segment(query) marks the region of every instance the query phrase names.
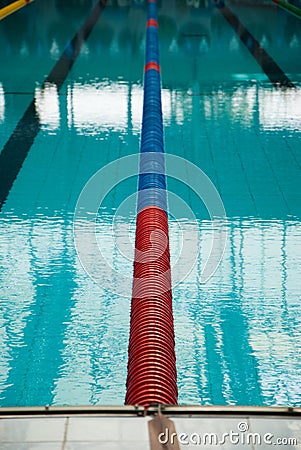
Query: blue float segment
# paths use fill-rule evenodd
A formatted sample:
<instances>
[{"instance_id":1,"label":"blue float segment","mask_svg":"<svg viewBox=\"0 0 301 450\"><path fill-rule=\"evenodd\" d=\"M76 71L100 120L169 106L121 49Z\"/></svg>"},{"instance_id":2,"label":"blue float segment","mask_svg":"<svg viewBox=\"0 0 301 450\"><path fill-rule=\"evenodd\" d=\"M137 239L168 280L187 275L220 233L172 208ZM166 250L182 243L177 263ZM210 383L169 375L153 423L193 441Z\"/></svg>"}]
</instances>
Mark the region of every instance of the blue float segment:
<instances>
[{"instance_id":1,"label":"blue float segment","mask_svg":"<svg viewBox=\"0 0 301 450\"><path fill-rule=\"evenodd\" d=\"M164 153L142 153L140 156L140 173L141 175L149 173L160 174L165 175L165 158Z\"/></svg>"},{"instance_id":2,"label":"blue float segment","mask_svg":"<svg viewBox=\"0 0 301 450\"><path fill-rule=\"evenodd\" d=\"M147 174L139 175L139 190L152 189L157 189L155 188L162 189L166 189L166 183L165 176L159 174L149 173Z\"/></svg>"},{"instance_id":3,"label":"blue float segment","mask_svg":"<svg viewBox=\"0 0 301 450\"><path fill-rule=\"evenodd\" d=\"M166 177L165 176L165 160L163 151L159 152L141 153L140 162L140 171L138 187L138 200L137 209L138 213L143 209L150 206L154 206L159 207L167 213Z\"/></svg>"},{"instance_id":4,"label":"blue float segment","mask_svg":"<svg viewBox=\"0 0 301 450\"><path fill-rule=\"evenodd\" d=\"M148 7L148 17L146 35L146 46L145 63L144 86L143 111L142 128L140 148L141 157L140 162L140 172L138 186L138 203L137 208L139 213L143 209L152 206L158 207L167 212L166 180L165 173L163 127L161 97L161 84L159 58L158 29L157 16L157 8L155 2L149 2Z\"/></svg>"},{"instance_id":5,"label":"blue float segment","mask_svg":"<svg viewBox=\"0 0 301 450\"><path fill-rule=\"evenodd\" d=\"M140 148L141 152L164 152L163 131L161 98L161 90L160 73L155 70L150 70L145 73L144 82L143 120L142 125L141 143Z\"/></svg>"},{"instance_id":6,"label":"blue float segment","mask_svg":"<svg viewBox=\"0 0 301 450\"><path fill-rule=\"evenodd\" d=\"M166 190L165 189L153 188L149 189L140 190L138 193L137 210L137 215L143 210L147 208L157 207L164 211L167 215L167 205Z\"/></svg>"},{"instance_id":7,"label":"blue float segment","mask_svg":"<svg viewBox=\"0 0 301 450\"><path fill-rule=\"evenodd\" d=\"M153 19L157 20L157 7L155 2L149 2L148 7L148 19Z\"/></svg>"},{"instance_id":8,"label":"blue float segment","mask_svg":"<svg viewBox=\"0 0 301 450\"><path fill-rule=\"evenodd\" d=\"M149 27L147 30L146 43L147 48L145 56L145 62L147 63L151 61L155 61L155 62L159 63L159 57L158 36L158 32L157 28L153 27Z\"/></svg>"}]
</instances>

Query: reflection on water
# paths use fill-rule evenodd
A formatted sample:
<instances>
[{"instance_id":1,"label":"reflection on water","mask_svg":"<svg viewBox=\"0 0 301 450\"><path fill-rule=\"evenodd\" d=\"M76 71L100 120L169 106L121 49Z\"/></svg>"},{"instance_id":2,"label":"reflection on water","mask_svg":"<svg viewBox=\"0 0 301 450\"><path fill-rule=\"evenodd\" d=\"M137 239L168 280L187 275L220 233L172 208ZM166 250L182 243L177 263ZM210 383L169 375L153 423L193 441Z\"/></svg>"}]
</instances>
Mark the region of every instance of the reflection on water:
<instances>
[{"instance_id":1,"label":"reflection on water","mask_svg":"<svg viewBox=\"0 0 301 450\"><path fill-rule=\"evenodd\" d=\"M41 85L44 79L91 7L92 1L41 1L30 4L35 21L29 20L27 9L4 22L0 32L3 39L6 59L1 66L0 102L1 144L5 144L33 97L41 128L10 192L0 217L0 347L0 405L91 404L121 404L124 400L126 374L132 263L132 249L128 245L125 229L130 222L130 243L134 240L134 210L115 220L116 241L127 252L126 259L109 239L114 213L123 201L136 192L137 180L129 179L112 189L106 200L107 209L101 209L98 240L116 271L116 276L96 286L85 273L75 253L72 220L77 199L86 182L99 169L122 156L138 152L142 109L142 84L144 53L145 3L111 0L59 93L55 84ZM206 208L189 187L169 177L168 188L188 204L195 213L199 225L198 260L189 277L174 289L174 306L180 403L219 404L300 405L301 360L300 355L300 279L300 216L300 89L275 90L210 1L159 2L160 37L163 87L162 97L166 151L193 162L209 176L221 195L228 217L228 246L220 266L208 284L200 285L200 277L210 246L211 229ZM265 8L254 22L252 8L236 5L238 15L296 82L301 72L299 54L300 24L272 7ZM178 230L185 228L189 234L191 224L181 216L170 220L172 262L176 262L181 243ZM108 283L118 284L118 270L129 276L127 298L120 298L107 289ZM18 77L10 76L18 68Z\"/></svg>"},{"instance_id":2,"label":"reflection on water","mask_svg":"<svg viewBox=\"0 0 301 450\"><path fill-rule=\"evenodd\" d=\"M200 286L197 282L198 272L190 283L184 283L174 294L176 299L175 314L178 347L183 350L178 357L178 365L181 376L180 387L180 396L189 402L195 403L201 401L210 404L260 404L271 405L300 404L300 347L299 343L300 329L300 290L301 286L299 269L300 259L295 250L300 253L300 223L287 221L262 221L237 219L231 222L229 231L230 237L228 249L220 267L208 285ZM201 230L200 249L207 237Z\"/></svg>"},{"instance_id":3,"label":"reflection on water","mask_svg":"<svg viewBox=\"0 0 301 450\"><path fill-rule=\"evenodd\" d=\"M206 120L223 120L227 117L245 127L252 127L256 119L260 128L264 130L301 131L301 90L295 91L289 90L283 91L261 86L255 83L238 85L227 92L225 87L201 94L199 85L195 84L183 95L183 91L163 89L162 94L163 114L166 126L170 124L172 111L176 109L175 119L178 124L182 124L186 112L193 108L192 96L201 96L198 107L205 116ZM66 104L69 128L74 127L80 135L97 134L109 129L115 131L124 132L130 120L135 132L140 131L142 113L141 108L143 93L143 86L124 82L114 83L106 81L83 84L76 83L68 87ZM54 130L59 128L60 116L58 94L55 85L48 85L42 90L37 88L35 98L36 106L42 128L46 130ZM129 112L129 103L131 108Z\"/></svg>"},{"instance_id":4,"label":"reflection on water","mask_svg":"<svg viewBox=\"0 0 301 450\"><path fill-rule=\"evenodd\" d=\"M219 269L208 284L200 285L199 280L211 234L208 221L199 221L199 256L196 265L188 278L174 290L174 306L179 392L179 403L210 404L232 404L299 405L301 400L299 386L301 372L300 345L301 339L300 306L301 272L300 223L295 221L266 221L246 219L234 219L229 222L229 244ZM51 218L41 215L34 217L13 217L2 219L0 224L2 264L1 273L1 377L0 390L1 405L90 404L120 404L124 401L129 327L129 300L111 294L101 285L94 284L78 263L73 245L72 218L61 217ZM127 258L114 249L109 262L115 266L117 283L119 271L132 271L131 258ZM113 216L107 213L100 231L103 249L110 245L110 232ZM173 231L178 225L172 220L170 224L171 234L172 264L177 258L178 237ZM119 219L121 229L125 219ZM185 227L185 221L181 220L181 228Z\"/></svg>"}]
</instances>

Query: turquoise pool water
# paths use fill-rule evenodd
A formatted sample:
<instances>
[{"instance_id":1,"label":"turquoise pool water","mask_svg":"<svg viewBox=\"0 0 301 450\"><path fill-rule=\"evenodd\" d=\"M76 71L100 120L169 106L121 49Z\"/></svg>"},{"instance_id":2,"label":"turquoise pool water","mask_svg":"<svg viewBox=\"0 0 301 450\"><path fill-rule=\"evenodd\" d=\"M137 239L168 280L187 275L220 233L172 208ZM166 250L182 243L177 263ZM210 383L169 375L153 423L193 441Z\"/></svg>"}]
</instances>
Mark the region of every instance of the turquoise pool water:
<instances>
[{"instance_id":1,"label":"turquoise pool water","mask_svg":"<svg viewBox=\"0 0 301 450\"><path fill-rule=\"evenodd\" d=\"M145 7L142 2L108 2L58 93L56 84L41 85L96 2L39 0L1 23L2 61L0 72L0 144L3 149L33 98L40 128L0 212L0 348L0 406L100 404L123 404L125 391L133 250L129 243L134 240L136 176L132 177L112 187L99 211L97 225L97 238L115 275L96 284L83 269L74 246L73 221L77 199L88 180L100 169L119 158L138 152L142 107L142 83L144 52ZM192 221L180 210L171 211L170 234L172 261L174 266L181 251L181 231L192 237L191 248L198 249L197 259L189 276L175 286L173 291L179 396L179 404L300 405L301 363L301 209L300 205L301 71L300 49L301 35L299 20L272 6L250 7L228 3L231 9L294 84L296 88L276 88L220 12L211 5L194 7L191 2L164 2L159 3L162 92L166 151L195 164L213 181L223 201L228 220L218 226L228 237L224 255L214 275L203 285L200 280L212 237L210 218L204 205L190 187L196 180L187 180L187 186L172 177L168 177L168 190L181 198L193 211L199 231L197 238L192 232ZM123 294L116 293L119 273L128 277ZM114 169L122 176L121 164ZM119 208L130 197L127 208ZM93 261L95 249L90 249Z\"/></svg>"}]
</instances>

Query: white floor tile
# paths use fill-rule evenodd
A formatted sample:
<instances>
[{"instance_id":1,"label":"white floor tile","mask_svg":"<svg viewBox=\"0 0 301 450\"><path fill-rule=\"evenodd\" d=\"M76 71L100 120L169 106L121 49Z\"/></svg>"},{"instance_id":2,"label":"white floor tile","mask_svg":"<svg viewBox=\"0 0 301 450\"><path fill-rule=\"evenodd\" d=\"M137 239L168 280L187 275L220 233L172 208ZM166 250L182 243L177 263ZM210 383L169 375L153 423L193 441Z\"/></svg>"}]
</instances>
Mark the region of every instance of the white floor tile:
<instances>
[{"instance_id":1,"label":"white floor tile","mask_svg":"<svg viewBox=\"0 0 301 450\"><path fill-rule=\"evenodd\" d=\"M66 418L62 417L63 418L36 418L32 419L28 418L17 418L0 419L0 443L6 443L49 442L62 442L64 437L64 433Z\"/></svg>"},{"instance_id":2,"label":"white floor tile","mask_svg":"<svg viewBox=\"0 0 301 450\"><path fill-rule=\"evenodd\" d=\"M100 419L96 417L85 418L83 417L73 417L69 419L69 424L67 434L67 442L81 442L79 441L87 442L91 441L106 442L116 442L121 441L121 430L120 421L124 419L119 420L115 418L102 418Z\"/></svg>"},{"instance_id":3,"label":"white floor tile","mask_svg":"<svg viewBox=\"0 0 301 450\"><path fill-rule=\"evenodd\" d=\"M134 441L125 443L119 442L105 442L101 441L97 442L75 442L67 443L64 450L150 450L149 444L144 442L138 442Z\"/></svg>"},{"instance_id":4,"label":"white floor tile","mask_svg":"<svg viewBox=\"0 0 301 450\"><path fill-rule=\"evenodd\" d=\"M130 441L147 442L149 441L148 428L148 418L98 418L70 417L67 434L67 442L78 442L83 441L87 442L91 441L106 442L125 442Z\"/></svg>"},{"instance_id":5,"label":"white floor tile","mask_svg":"<svg viewBox=\"0 0 301 450\"><path fill-rule=\"evenodd\" d=\"M133 441L149 442L149 435L148 426L149 418L145 418L139 417L141 418L123 418L120 422L120 426L121 438L122 442Z\"/></svg>"},{"instance_id":6,"label":"white floor tile","mask_svg":"<svg viewBox=\"0 0 301 450\"><path fill-rule=\"evenodd\" d=\"M62 450L62 443L57 442L55 443L47 443L43 442L45 443L22 443L24 444L19 443L15 443L1 444L0 448L2 449L0 450Z\"/></svg>"}]
</instances>

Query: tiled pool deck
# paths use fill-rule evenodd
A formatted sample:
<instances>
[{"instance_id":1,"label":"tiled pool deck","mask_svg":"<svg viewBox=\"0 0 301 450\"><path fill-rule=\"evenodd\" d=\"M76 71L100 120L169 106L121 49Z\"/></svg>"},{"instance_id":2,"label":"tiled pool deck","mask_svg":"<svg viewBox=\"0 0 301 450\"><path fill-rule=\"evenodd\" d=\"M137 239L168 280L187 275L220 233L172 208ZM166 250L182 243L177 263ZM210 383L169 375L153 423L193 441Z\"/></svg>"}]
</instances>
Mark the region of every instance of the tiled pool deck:
<instances>
[{"instance_id":1,"label":"tiled pool deck","mask_svg":"<svg viewBox=\"0 0 301 450\"><path fill-rule=\"evenodd\" d=\"M0 450L120 450L201 449L217 448L224 449L250 449L254 450L276 448L301 449L301 409L248 407L165 407L159 415L156 406L147 411L141 407L126 407L79 407L21 408L0 408ZM174 430L177 435L178 442L171 437ZM160 443L157 434L163 432Z\"/></svg>"}]
</instances>

